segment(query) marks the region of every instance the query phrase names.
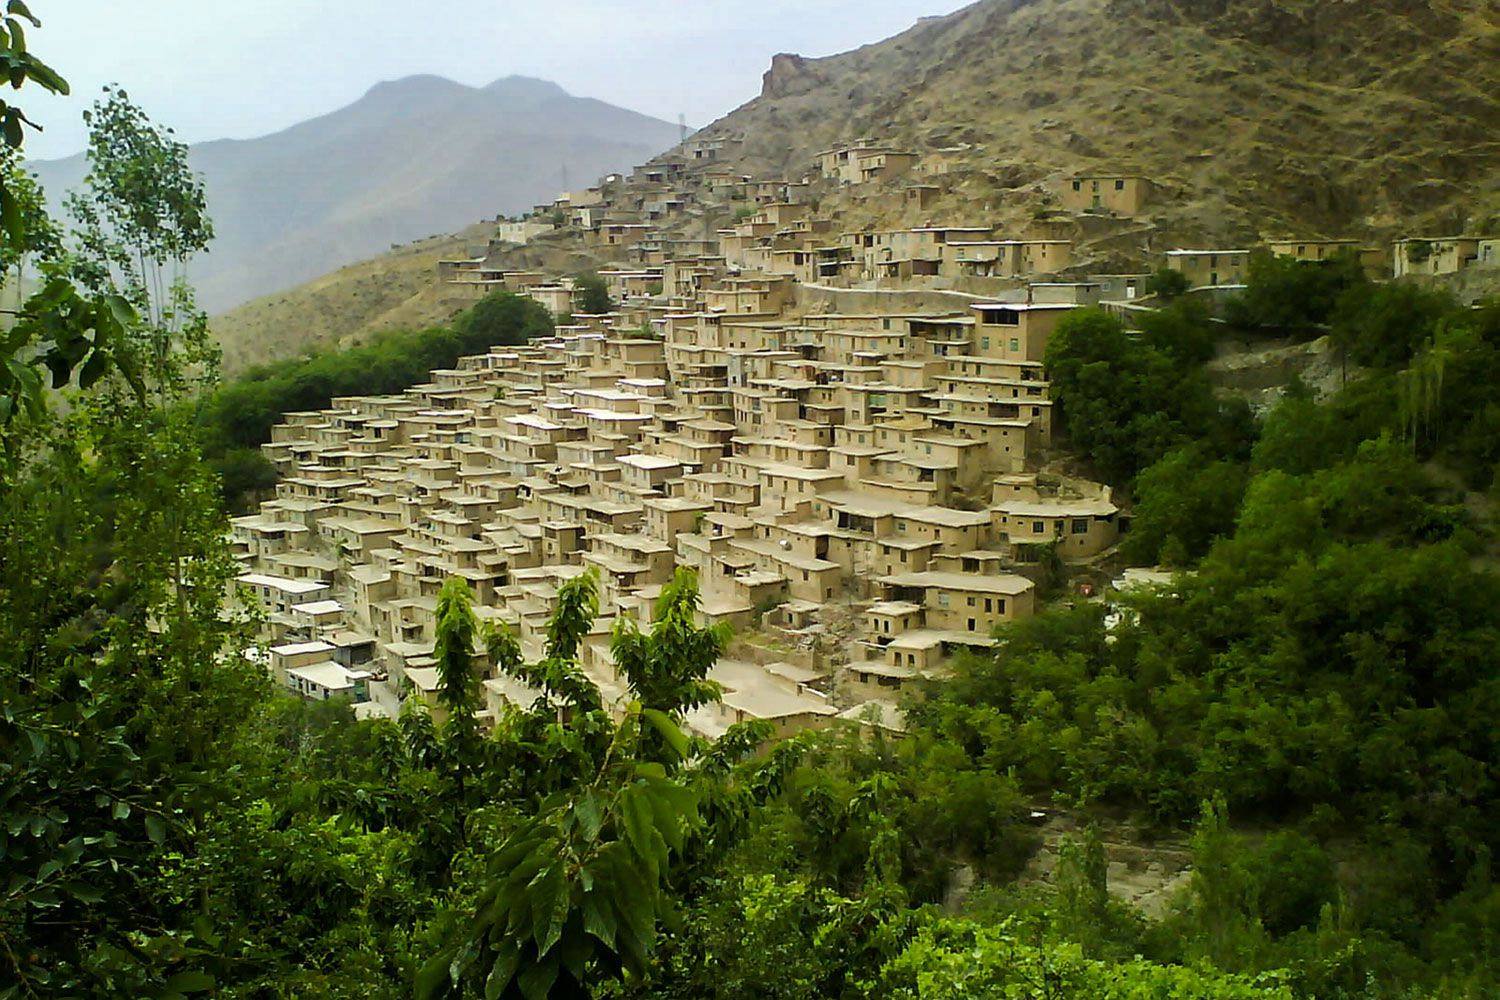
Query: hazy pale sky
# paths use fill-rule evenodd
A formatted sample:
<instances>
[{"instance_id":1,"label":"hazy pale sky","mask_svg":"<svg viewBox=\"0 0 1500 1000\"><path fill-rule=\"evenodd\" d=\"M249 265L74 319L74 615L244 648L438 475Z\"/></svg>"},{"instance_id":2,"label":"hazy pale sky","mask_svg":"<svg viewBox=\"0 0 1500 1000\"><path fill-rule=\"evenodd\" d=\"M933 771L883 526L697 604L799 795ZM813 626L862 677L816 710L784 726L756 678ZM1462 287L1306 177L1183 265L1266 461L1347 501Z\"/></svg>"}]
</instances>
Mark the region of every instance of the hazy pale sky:
<instances>
[{"instance_id":1,"label":"hazy pale sky","mask_svg":"<svg viewBox=\"0 0 1500 1000\"><path fill-rule=\"evenodd\" d=\"M553 80L575 95L593 97L674 122L681 113L692 127L702 126L755 96L772 54L784 51L820 57L895 35L923 16L949 13L966 5L965 0L484 0L397 3L393 0L177 0L31 0L43 28L28 32L29 47L70 81L73 97L58 100L29 85L16 100L46 131L26 138L27 155L44 160L79 152L86 142L80 114L109 82L120 83L150 116L190 142L262 135L349 104L378 82L428 72L476 86L513 73Z\"/></svg>"}]
</instances>

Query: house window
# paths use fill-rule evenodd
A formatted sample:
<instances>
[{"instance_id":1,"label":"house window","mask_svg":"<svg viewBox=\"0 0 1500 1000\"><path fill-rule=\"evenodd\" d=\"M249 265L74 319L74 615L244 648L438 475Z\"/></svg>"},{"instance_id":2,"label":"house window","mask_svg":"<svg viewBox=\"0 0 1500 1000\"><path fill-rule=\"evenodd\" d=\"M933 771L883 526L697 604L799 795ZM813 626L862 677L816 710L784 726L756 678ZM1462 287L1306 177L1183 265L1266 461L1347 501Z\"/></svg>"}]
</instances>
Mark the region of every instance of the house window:
<instances>
[{"instance_id":1,"label":"house window","mask_svg":"<svg viewBox=\"0 0 1500 1000\"><path fill-rule=\"evenodd\" d=\"M995 600L997 605L996 609L998 613L1003 614L1006 612L1006 602L1004 598Z\"/></svg>"},{"instance_id":2,"label":"house window","mask_svg":"<svg viewBox=\"0 0 1500 1000\"><path fill-rule=\"evenodd\" d=\"M1115 180L1115 191L1125 191L1125 180Z\"/></svg>"},{"instance_id":3,"label":"house window","mask_svg":"<svg viewBox=\"0 0 1500 1000\"><path fill-rule=\"evenodd\" d=\"M990 337L982 337L981 340L981 348L984 350L990 350Z\"/></svg>"},{"instance_id":4,"label":"house window","mask_svg":"<svg viewBox=\"0 0 1500 1000\"><path fill-rule=\"evenodd\" d=\"M984 607L986 612L988 613L993 611L993 600L990 598L986 598L984 602Z\"/></svg>"},{"instance_id":5,"label":"house window","mask_svg":"<svg viewBox=\"0 0 1500 1000\"><path fill-rule=\"evenodd\" d=\"M1017 352L1020 350L1020 342L1018 338L1010 338L1010 351Z\"/></svg>"},{"instance_id":6,"label":"house window","mask_svg":"<svg viewBox=\"0 0 1500 1000\"><path fill-rule=\"evenodd\" d=\"M967 607L975 607L977 604L977 599L973 596L969 596L967 599Z\"/></svg>"},{"instance_id":7,"label":"house window","mask_svg":"<svg viewBox=\"0 0 1500 1000\"><path fill-rule=\"evenodd\" d=\"M946 608L949 606L949 595L946 593L938 593L938 603L939 607Z\"/></svg>"},{"instance_id":8,"label":"house window","mask_svg":"<svg viewBox=\"0 0 1500 1000\"><path fill-rule=\"evenodd\" d=\"M1089 519L1073 519L1071 529L1073 534L1085 534L1089 531L1090 523Z\"/></svg>"},{"instance_id":9,"label":"house window","mask_svg":"<svg viewBox=\"0 0 1500 1000\"><path fill-rule=\"evenodd\" d=\"M1046 527L1045 522L1039 521L1034 521L1032 524L1032 532L1035 534L1041 534L1045 532Z\"/></svg>"},{"instance_id":10,"label":"house window","mask_svg":"<svg viewBox=\"0 0 1500 1000\"><path fill-rule=\"evenodd\" d=\"M1082 191L1082 180L1074 180L1072 183L1072 189L1075 191Z\"/></svg>"}]
</instances>

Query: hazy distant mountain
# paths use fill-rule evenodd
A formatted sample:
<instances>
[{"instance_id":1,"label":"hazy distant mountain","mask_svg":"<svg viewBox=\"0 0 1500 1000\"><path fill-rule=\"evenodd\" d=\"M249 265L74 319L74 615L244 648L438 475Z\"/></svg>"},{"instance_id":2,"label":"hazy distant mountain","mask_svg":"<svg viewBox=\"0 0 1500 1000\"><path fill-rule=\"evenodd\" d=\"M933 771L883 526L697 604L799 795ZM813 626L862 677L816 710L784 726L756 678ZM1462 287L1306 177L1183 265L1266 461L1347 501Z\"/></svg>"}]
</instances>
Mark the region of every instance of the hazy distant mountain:
<instances>
[{"instance_id":1,"label":"hazy distant mountain","mask_svg":"<svg viewBox=\"0 0 1500 1000\"><path fill-rule=\"evenodd\" d=\"M512 75L477 89L434 76L416 76L377 85L350 106L270 135L250 140L221 140L192 146L190 163L204 176L218 239L192 272L203 306L214 313L261 294L294 285L385 250L392 244L457 229L481 217L515 213L554 196L565 184L583 188L604 174L643 162L678 141L678 126L592 99L573 97L551 82ZM85 167L83 157L30 163L54 199L81 180Z\"/></svg>"}]
</instances>

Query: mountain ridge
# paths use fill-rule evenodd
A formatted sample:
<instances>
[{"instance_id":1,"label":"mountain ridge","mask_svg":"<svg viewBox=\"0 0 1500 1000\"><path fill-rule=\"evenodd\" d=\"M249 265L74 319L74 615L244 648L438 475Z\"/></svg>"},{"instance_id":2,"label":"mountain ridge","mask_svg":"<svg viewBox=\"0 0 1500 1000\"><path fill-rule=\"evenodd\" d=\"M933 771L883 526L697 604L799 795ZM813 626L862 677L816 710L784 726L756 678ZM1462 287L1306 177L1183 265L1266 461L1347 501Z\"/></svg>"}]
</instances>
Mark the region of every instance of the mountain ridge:
<instances>
[{"instance_id":1,"label":"mountain ridge","mask_svg":"<svg viewBox=\"0 0 1500 1000\"><path fill-rule=\"evenodd\" d=\"M552 82L510 74L477 88L430 73L377 83L349 105L269 134L249 139L221 139L191 145L188 162L204 177L218 239L189 270L204 307L213 312L313 279L398 244L470 225L479 215L518 213L554 195L562 174L584 180L646 160L678 140L679 126L597 100L574 96ZM87 167L83 153L60 160L28 162L54 199L81 182Z\"/></svg>"}]
</instances>

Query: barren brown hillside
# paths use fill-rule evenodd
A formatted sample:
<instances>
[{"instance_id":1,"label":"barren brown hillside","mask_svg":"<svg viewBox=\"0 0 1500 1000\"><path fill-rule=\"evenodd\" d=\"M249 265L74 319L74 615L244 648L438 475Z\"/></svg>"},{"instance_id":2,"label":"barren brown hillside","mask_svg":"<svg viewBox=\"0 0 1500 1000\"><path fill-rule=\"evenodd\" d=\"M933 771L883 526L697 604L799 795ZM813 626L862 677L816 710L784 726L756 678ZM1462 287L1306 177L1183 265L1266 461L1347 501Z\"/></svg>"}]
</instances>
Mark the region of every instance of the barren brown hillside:
<instances>
[{"instance_id":1,"label":"barren brown hillside","mask_svg":"<svg viewBox=\"0 0 1500 1000\"><path fill-rule=\"evenodd\" d=\"M763 95L705 129L704 134L743 134L747 168L801 175L818 149L863 135L926 149L971 142L969 165L985 175L985 184L968 183L961 200L990 206L996 214L1033 218L1046 207L1035 186L1050 175L1086 169L1141 172L1170 187L1156 223L1164 238L1243 240L1282 234L1366 235L1484 228L1500 218L1500 5L1491 0L987 0L947 17L924 20L898 37L823 60L778 55L765 78Z\"/></svg>"}]
</instances>

